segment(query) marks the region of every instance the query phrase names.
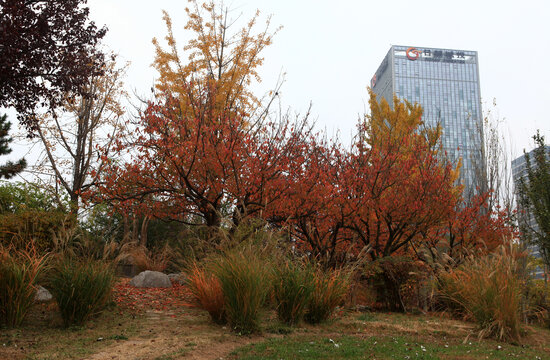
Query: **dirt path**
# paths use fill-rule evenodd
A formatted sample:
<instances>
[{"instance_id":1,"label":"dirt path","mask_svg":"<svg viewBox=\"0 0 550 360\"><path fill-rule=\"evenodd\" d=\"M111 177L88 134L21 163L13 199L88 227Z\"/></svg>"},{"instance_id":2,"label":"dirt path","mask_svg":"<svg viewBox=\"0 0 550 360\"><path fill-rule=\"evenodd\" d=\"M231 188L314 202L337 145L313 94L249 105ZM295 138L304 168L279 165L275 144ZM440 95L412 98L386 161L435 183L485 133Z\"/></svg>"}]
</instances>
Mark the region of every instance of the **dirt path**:
<instances>
[{"instance_id":1,"label":"dirt path","mask_svg":"<svg viewBox=\"0 0 550 360\"><path fill-rule=\"evenodd\" d=\"M185 316L174 316L173 312L148 311L145 315L146 319L143 323L148 325L144 327L137 334L128 340L120 340L104 348L99 352L89 357L90 360L114 360L139 359L143 360L156 359L163 360L174 359L220 359L224 358L238 347L258 341L264 340L266 336L238 336L230 332L228 328L220 327L211 323L203 313L190 309Z\"/></svg>"}]
</instances>

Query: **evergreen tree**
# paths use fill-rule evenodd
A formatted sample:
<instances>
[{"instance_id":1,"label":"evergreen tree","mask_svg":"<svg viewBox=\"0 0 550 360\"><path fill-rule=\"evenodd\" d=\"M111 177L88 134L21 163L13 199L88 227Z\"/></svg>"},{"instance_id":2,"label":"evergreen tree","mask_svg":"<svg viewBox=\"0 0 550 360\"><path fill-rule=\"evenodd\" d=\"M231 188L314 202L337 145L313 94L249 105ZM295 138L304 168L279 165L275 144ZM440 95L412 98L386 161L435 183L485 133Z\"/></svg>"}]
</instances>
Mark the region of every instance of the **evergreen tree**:
<instances>
[{"instance_id":1,"label":"evergreen tree","mask_svg":"<svg viewBox=\"0 0 550 360\"><path fill-rule=\"evenodd\" d=\"M8 136L11 124L7 119L7 115L2 115L0 118L0 155L5 155L11 153L12 150L9 148L9 144L13 139ZM14 176L23 170L26 166L26 160L23 158L16 162L16 163L9 161L5 164L0 166L0 179L4 178L8 179Z\"/></svg>"},{"instance_id":2,"label":"evergreen tree","mask_svg":"<svg viewBox=\"0 0 550 360\"><path fill-rule=\"evenodd\" d=\"M528 226L528 222L522 225L525 227L524 231L530 235L530 240L534 245L538 246L543 261L547 267L550 267L550 147L545 145L544 137L538 132L533 138L537 146L533 152L532 159L527 153L525 154L527 175L521 178L519 186L520 200L522 208L527 210L529 216L532 216L535 221L537 226Z\"/></svg>"}]
</instances>

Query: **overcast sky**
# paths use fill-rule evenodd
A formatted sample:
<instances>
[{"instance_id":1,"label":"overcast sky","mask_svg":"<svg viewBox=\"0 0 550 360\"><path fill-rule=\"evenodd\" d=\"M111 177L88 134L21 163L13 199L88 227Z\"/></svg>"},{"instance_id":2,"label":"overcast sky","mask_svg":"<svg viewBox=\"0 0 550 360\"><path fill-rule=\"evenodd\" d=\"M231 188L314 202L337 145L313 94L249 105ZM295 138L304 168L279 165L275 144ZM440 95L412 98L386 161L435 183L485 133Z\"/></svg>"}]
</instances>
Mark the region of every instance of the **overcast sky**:
<instances>
[{"instance_id":1,"label":"overcast sky","mask_svg":"<svg viewBox=\"0 0 550 360\"><path fill-rule=\"evenodd\" d=\"M273 27L283 26L270 47L264 52L265 62L261 70L263 81L258 88L260 93L271 89L281 72L286 73L286 80L281 95L284 104L303 114L311 101L313 105L312 115L320 129L326 129L330 136L338 131L344 142L348 142L359 115L363 114L368 100L366 86L392 44L425 47L437 47L478 51L483 111L493 109L502 121L502 127L512 138L514 155L522 154L523 148L532 149L531 136L539 129L550 139L550 117L548 113L550 101L550 1L518 0L482 1L459 0L453 1L428 1L418 0L387 1L257 0L232 0L225 2L235 17L242 13L241 19L246 20L259 8L262 19L271 14ZM166 33L161 11L166 9L172 17L175 34L181 48L189 37L183 28L186 22L185 9L187 0L88 0L92 19L99 25L105 24L109 29L104 43L122 59L131 62L126 81L128 88L142 95L148 94L156 76L155 70L150 67L155 53L150 39L156 37L162 40ZM496 110L491 106L495 97L497 105Z\"/></svg>"}]
</instances>

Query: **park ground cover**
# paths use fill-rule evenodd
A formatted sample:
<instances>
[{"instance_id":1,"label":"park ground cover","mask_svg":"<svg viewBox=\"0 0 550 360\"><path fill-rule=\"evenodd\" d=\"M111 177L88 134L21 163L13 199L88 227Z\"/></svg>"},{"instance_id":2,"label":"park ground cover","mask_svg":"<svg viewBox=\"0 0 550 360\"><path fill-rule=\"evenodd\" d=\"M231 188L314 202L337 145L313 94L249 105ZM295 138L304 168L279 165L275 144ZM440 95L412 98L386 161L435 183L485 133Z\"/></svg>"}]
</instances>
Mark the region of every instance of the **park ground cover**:
<instances>
[{"instance_id":1,"label":"park ground cover","mask_svg":"<svg viewBox=\"0 0 550 360\"><path fill-rule=\"evenodd\" d=\"M194 359L425 359L550 359L550 330L527 326L521 344L510 344L489 340L478 340L474 334L475 324L451 319L443 314L410 315L393 313L364 313L342 309L329 322L316 326L303 324L291 327L279 323L274 312L265 310L261 333L250 336L239 335L229 329L212 323L207 312L192 307L185 286L177 286L167 289L141 289L130 287L126 278L115 285L113 301L108 311L81 327L64 329L54 303L36 304L21 328L0 330L0 359Z\"/></svg>"}]
</instances>

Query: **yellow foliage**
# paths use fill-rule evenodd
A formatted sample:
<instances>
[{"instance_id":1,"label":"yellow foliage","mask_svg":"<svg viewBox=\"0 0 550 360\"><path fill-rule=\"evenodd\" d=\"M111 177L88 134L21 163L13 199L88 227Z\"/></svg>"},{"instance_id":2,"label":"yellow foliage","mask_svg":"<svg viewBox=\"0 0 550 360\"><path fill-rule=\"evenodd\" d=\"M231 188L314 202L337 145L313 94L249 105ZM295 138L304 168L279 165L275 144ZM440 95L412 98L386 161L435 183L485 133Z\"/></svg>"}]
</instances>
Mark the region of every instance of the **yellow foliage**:
<instances>
[{"instance_id":1,"label":"yellow foliage","mask_svg":"<svg viewBox=\"0 0 550 360\"><path fill-rule=\"evenodd\" d=\"M229 18L228 10L220 7L212 1L199 5L196 0L190 0L192 8L186 8L188 19L185 29L193 33L193 38L182 48L187 55L187 59L183 59L179 53L172 29L171 17L165 11L163 18L166 24L168 33L166 37L168 48L164 49L157 40L152 39L157 51L153 65L161 74L155 87L160 91L174 97L179 100L182 117L207 117L213 120L236 115L242 117L250 116L258 107L260 101L250 92L249 87L253 80L260 81L257 69L263 62L260 52L271 43L274 33L269 33L270 18L267 19L264 29L257 34L253 31L259 16L258 11L248 23L236 32L230 32L234 21Z\"/></svg>"},{"instance_id":2,"label":"yellow foliage","mask_svg":"<svg viewBox=\"0 0 550 360\"><path fill-rule=\"evenodd\" d=\"M365 147L377 148L392 152L398 152L405 157L419 156L417 142L422 142L427 146L423 148L433 156L443 160L440 141L442 130L440 125L433 127L425 126L422 120L423 108L417 103L412 104L406 100L401 101L398 97L394 95L392 108L388 102L383 98L378 103L376 94L369 88L369 97L370 115L366 115L366 120L363 126L364 137L358 145L360 150ZM451 174L452 180L454 183L458 178L461 165L460 160ZM456 184L455 189L455 195L461 194L463 186ZM441 167L445 162L441 161Z\"/></svg>"}]
</instances>

